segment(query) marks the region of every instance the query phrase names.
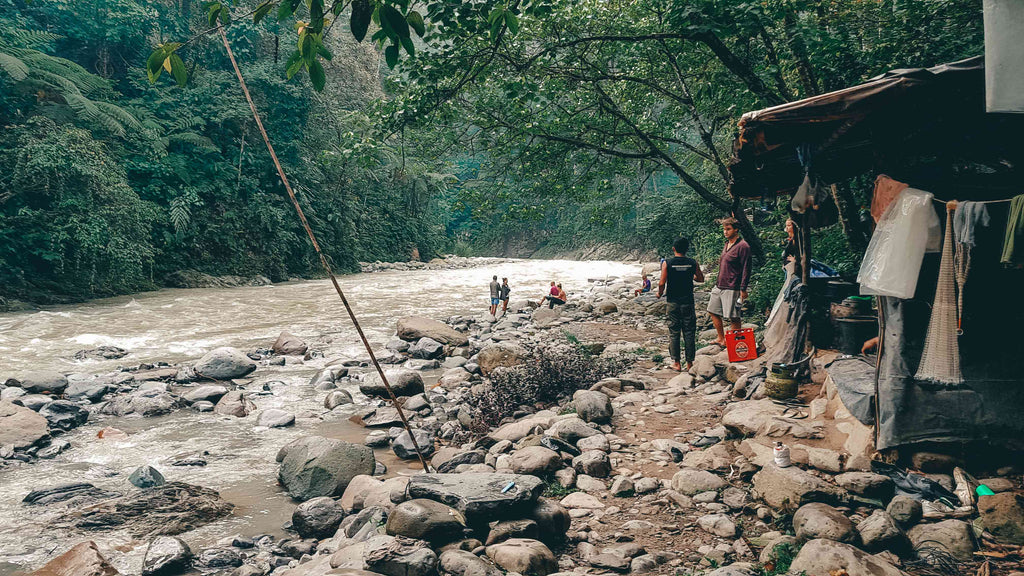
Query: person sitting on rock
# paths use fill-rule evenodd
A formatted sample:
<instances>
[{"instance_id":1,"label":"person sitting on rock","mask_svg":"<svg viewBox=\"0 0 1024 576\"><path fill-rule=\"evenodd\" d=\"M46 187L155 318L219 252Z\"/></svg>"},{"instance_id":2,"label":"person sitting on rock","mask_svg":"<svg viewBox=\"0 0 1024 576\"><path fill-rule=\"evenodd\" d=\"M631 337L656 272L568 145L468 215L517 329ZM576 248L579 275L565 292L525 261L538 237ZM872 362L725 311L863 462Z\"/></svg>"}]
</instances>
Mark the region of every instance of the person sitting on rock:
<instances>
[{"instance_id":1,"label":"person sitting on rock","mask_svg":"<svg viewBox=\"0 0 1024 576\"><path fill-rule=\"evenodd\" d=\"M642 284L640 288L634 290L634 298L641 294L650 292L651 288L651 281L648 274L643 274L642 279Z\"/></svg>"},{"instance_id":2,"label":"person sitting on rock","mask_svg":"<svg viewBox=\"0 0 1024 576\"><path fill-rule=\"evenodd\" d=\"M549 305L549 309L553 309L555 305L565 305L567 301L567 293L562 289L562 285L560 283L556 285L552 281L551 295L545 297Z\"/></svg>"}]
</instances>

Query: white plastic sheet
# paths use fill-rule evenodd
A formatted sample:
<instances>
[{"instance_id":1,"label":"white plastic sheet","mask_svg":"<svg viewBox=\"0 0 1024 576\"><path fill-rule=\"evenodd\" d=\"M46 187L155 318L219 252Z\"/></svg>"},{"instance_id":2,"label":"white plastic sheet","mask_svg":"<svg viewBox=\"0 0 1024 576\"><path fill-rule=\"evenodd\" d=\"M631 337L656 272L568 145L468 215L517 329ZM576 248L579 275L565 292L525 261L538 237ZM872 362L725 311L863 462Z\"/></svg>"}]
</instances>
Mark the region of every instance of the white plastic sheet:
<instances>
[{"instance_id":1,"label":"white plastic sheet","mask_svg":"<svg viewBox=\"0 0 1024 576\"><path fill-rule=\"evenodd\" d=\"M858 276L861 295L882 295L905 299L913 298L925 252L940 252L942 239L941 224L933 206L933 194L912 188L907 188L900 193L887 208L878 223L864 256Z\"/></svg>"}]
</instances>

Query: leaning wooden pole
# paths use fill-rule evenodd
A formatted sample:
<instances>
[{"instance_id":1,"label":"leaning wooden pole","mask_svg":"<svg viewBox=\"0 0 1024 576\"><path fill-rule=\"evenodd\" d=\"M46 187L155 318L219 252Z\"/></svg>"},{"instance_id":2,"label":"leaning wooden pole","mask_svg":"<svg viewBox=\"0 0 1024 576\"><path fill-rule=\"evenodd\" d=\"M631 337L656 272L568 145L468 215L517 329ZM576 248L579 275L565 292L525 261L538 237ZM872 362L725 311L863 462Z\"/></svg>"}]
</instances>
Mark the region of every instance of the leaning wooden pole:
<instances>
[{"instance_id":1,"label":"leaning wooden pole","mask_svg":"<svg viewBox=\"0 0 1024 576\"><path fill-rule=\"evenodd\" d=\"M217 28L230 61L252 113L253 117L295 210L320 260L322 266L329 277L347 312L404 426L416 451L418 457L425 471L431 471L411 427L367 338L353 310L344 293L308 222L271 143L232 51L223 26Z\"/></svg>"}]
</instances>

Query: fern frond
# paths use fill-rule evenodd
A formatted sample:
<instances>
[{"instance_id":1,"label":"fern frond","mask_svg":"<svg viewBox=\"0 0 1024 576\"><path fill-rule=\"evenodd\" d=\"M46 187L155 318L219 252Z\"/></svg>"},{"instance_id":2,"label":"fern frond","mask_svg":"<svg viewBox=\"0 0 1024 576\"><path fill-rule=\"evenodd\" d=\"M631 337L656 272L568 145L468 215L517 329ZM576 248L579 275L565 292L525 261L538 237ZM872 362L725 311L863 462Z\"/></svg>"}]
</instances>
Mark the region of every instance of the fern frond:
<instances>
[{"instance_id":1,"label":"fern frond","mask_svg":"<svg viewBox=\"0 0 1024 576\"><path fill-rule=\"evenodd\" d=\"M208 138L192 132L170 134L167 139L170 144L187 144L199 148L214 152L220 152L219 148Z\"/></svg>"},{"instance_id":2,"label":"fern frond","mask_svg":"<svg viewBox=\"0 0 1024 576\"><path fill-rule=\"evenodd\" d=\"M180 235L188 228L191 220L191 212L187 200L181 197L177 197L171 200L169 214L171 223L174 228L176 233Z\"/></svg>"},{"instance_id":3,"label":"fern frond","mask_svg":"<svg viewBox=\"0 0 1024 576\"><path fill-rule=\"evenodd\" d=\"M124 127L114 118L100 110L96 102L92 101L80 94L63 94L64 98L68 105L82 118L90 122L96 123L117 136L122 137L125 135Z\"/></svg>"},{"instance_id":4,"label":"fern frond","mask_svg":"<svg viewBox=\"0 0 1024 576\"><path fill-rule=\"evenodd\" d=\"M94 101L95 106L104 114L111 117L124 127L139 131L143 131L143 126L136 117L124 109L110 102L98 101Z\"/></svg>"},{"instance_id":5,"label":"fern frond","mask_svg":"<svg viewBox=\"0 0 1024 576\"><path fill-rule=\"evenodd\" d=\"M38 30L19 29L3 28L0 32L0 43L24 48L37 49L45 46L63 37L57 34Z\"/></svg>"},{"instance_id":6,"label":"fern frond","mask_svg":"<svg viewBox=\"0 0 1024 576\"><path fill-rule=\"evenodd\" d=\"M20 81L25 79L29 73L29 68L21 59L9 53L0 50L0 71L6 72L15 82Z\"/></svg>"},{"instance_id":7,"label":"fern frond","mask_svg":"<svg viewBox=\"0 0 1024 576\"><path fill-rule=\"evenodd\" d=\"M33 68L30 71L29 81L38 81L51 88L59 92L64 96L83 96L77 85L72 81L64 76L45 70Z\"/></svg>"},{"instance_id":8,"label":"fern frond","mask_svg":"<svg viewBox=\"0 0 1024 576\"><path fill-rule=\"evenodd\" d=\"M21 58L33 71L42 71L61 76L74 83L82 92L87 93L110 88L109 83L104 79L89 72L78 64L62 58L51 56L34 50L26 52Z\"/></svg>"}]
</instances>

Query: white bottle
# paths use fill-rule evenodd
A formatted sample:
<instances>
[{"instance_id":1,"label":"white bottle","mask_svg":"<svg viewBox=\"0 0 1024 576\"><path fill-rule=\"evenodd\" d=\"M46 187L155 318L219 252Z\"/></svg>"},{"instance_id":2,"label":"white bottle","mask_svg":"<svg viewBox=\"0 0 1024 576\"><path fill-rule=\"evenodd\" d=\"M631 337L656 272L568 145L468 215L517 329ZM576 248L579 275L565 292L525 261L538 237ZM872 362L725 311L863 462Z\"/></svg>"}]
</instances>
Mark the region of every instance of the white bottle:
<instances>
[{"instance_id":1,"label":"white bottle","mask_svg":"<svg viewBox=\"0 0 1024 576\"><path fill-rule=\"evenodd\" d=\"M789 447L781 442L777 441L775 444L773 451L774 455L774 461L776 465L781 468L789 467L791 464L790 451Z\"/></svg>"}]
</instances>

